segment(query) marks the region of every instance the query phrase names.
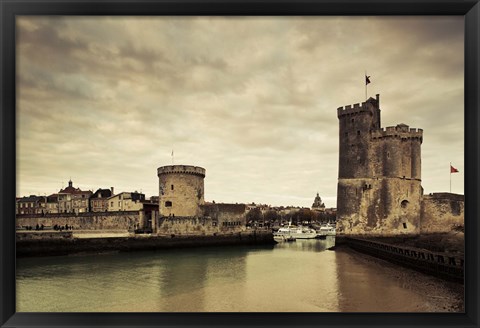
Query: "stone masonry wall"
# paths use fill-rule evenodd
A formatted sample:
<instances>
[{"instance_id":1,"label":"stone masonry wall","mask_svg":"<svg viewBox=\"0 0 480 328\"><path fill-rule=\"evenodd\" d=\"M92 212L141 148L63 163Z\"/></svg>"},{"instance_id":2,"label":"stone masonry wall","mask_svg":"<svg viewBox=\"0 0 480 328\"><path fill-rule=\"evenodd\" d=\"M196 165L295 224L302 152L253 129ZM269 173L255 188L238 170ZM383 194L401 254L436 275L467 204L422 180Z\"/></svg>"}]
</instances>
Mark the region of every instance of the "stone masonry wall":
<instances>
[{"instance_id":1,"label":"stone masonry wall","mask_svg":"<svg viewBox=\"0 0 480 328\"><path fill-rule=\"evenodd\" d=\"M450 232L454 226L464 226L464 195L445 193L436 193L424 196L421 209L421 233L433 233Z\"/></svg>"},{"instance_id":2,"label":"stone masonry wall","mask_svg":"<svg viewBox=\"0 0 480 328\"><path fill-rule=\"evenodd\" d=\"M177 236L188 235L203 235L226 234L241 232L246 230L245 224L240 223L241 221L218 221L210 217L164 217L159 220L159 225L157 229L157 235L173 235ZM227 222L232 223L232 224L226 225Z\"/></svg>"},{"instance_id":3,"label":"stone masonry wall","mask_svg":"<svg viewBox=\"0 0 480 328\"><path fill-rule=\"evenodd\" d=\"M202 235L225 234L241 232L246 230L246 219L245 210L246 206L243 204L208 204L200 207L203 216L197 217L163 217L159 219L159 224L157 230L158 234L191 235L196 234Z\"/></svg>"},{"instance_id":4,"label":"stone masonry wall","mask_svg":"<svg viewBox=\"0 0 480 328\"><path fill-rule=\"evenodd\" d=\"M138 227L142 224L143 218L143 213L136 211L132 211L128 212L96 212L73 214L47 214L44 216L40 215L24 216L16 216L16 224L17 228L28 226L35 228L36 225L43 225L46 227L53 227L54 225L65 226L65 225L72 226L76 230L126 230Z\"/></svg>"},{"instance_id":5,"label":"stone masonry wall","mask_svg":"<svg viewBox=\"0 0 480 328\"><path fill-rule=\"evenodd\" d=\"M157 231L157 235L173 235L177 236L186 235L212 235L217 232L218 232L218 228L214 225L213 220L209 218L189 217L164 217L159 219Z\"/></svg>"},{"instance_id":6,"label":"stone masonry wall","mask_svg":"<svg viewBox=\"0 0 480 328\"><path fill-rule=\"evenodd\" d=\"M338 207L337 217L342 218L337 223L337 231L342 234L355 234L386 235L413 234L418 233L420 228L419 215L420 210L421 186L420 181L394 178L366 179L339 179L337 198L344 205Z\"/></svg>"}]
</instances>

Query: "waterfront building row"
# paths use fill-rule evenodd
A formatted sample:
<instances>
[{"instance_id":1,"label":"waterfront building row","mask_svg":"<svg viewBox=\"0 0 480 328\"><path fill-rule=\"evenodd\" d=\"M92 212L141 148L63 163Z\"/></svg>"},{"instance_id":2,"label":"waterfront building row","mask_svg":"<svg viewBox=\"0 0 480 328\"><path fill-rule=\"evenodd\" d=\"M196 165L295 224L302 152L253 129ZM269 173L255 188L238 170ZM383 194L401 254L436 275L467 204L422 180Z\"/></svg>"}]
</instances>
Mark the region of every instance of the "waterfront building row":
<instances>
[{"instance_id":1,"label":"waterfront building row","mask_svg":"<svg viewBox=\"0 0 480 328\"><path fill-rule=\"evenodd\" d=\"M153 204L158 204L158 196L154 196L147 200L145 194L137 192L122 192L114 195L114 188L106 189L99 189L94 193L89 190L85 191L75 187L70 179L68 187L48 196L40 196L32 195L16 199L16 215L23 215L40 214L71 213L104 212L127 211L139 211Z\"/></svg>"}]
</instances>

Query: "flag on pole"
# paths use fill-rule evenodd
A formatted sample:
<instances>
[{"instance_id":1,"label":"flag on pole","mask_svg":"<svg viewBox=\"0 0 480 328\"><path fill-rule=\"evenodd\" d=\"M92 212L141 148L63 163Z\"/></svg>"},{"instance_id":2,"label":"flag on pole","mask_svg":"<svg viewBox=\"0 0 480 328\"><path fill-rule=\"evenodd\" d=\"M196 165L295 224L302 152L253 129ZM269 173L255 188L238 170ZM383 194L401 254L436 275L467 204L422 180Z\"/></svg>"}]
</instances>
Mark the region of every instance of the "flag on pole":
<instances>
[{"instance_id":1,"label":"flag on pole","mask_svg":"<svg viewBox=\"0 0 480 328\"><path fill-rule=\"evenodd\" d=\"M367 86L369 83L371 83L370 78L370 76L365 75L365 82Z\"/></svg>"},{"instance_id":2,"label":"flag on pole","mask_svg":"<svg viewBox=\"0 0 480 328\"><path fill-rule=\"evenodd\" d=\"M454 168L451 164L450 167L450 173L458 173L459 172L458 169Z\"/></svg>"}]
</instances>

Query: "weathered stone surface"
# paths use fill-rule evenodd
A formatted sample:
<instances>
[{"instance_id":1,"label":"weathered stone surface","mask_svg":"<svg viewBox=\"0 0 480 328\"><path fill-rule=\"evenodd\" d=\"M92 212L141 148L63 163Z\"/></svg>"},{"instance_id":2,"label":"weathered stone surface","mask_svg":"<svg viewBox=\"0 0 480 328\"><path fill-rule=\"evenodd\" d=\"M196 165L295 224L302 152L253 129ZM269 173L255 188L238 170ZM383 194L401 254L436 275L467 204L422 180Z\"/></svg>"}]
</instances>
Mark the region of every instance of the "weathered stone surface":
<instances>
[{"instance_id":1,"label":"weathered stone surface","mask_svg":"<svg viewBox=\"0 0 480 328\"><path fill-rule=\"evenodd\" d=\"M454 224L463 224L463 199L452 200L448 197L436 197L423 196L423 189L421 185L421 144L423 140L423 130L411 128L404 124L381 129L379 95L375 98L369 98L365 103L338 108L340 153L339 154L339 174L337 194L337 233L348 235L377 235L382 236L446 231Z\"/></svg>"},{"instance_id":2,"label":"weathered stone surface","mask_svg":"<svg viewBox=\"0 0 480 328\"><path fill-rule=\"evenodd\" d=\"M450 193L435 193L423 196L421 211L421 231L425 233L434 233L447 232L451 231L456 227L464 225L464 196Z\"/></svg>"},{"instance_id":3,"label":"weathered stone surface","mask_svg":"<svg viewBox=\"0 0 480 328\"><path fill-rule=\"evenodd\" d=\"M159 219L159 224L157 230L158 234L191 235L208 235L246 231L246 225L245 204L209 204L199 207L204 215L200 217L164 217Z\"/></svg>"},{"instance_id":4,"label":"weathered stone surface","mask_svg":"<svg viewBox=\"0 0 480 328\"><path fill-rule=\"evenodd\" d=\"M159 179L159 212L161 216L176 216L185 217L189 216L193 217L201 215L199 206L204 204L204 185L205 169L200 167L185 165L160 166L157 171Z\"/></svg>"},{"instance_id":5,"label":"weathered stone surface","mask_svg":"<svg viewBox=\"0 0 480 328\"><path fill-rule=\"evenodd\" d=\"M96 212L73 214L48 214L44 216L40 215L24 216L17 216L16 221L17 228L22 228L28 226L35 228L37 224L41 227L42 223L45 227L62 226L67 225L75 230L103 230L107 229L118 230L126 230L136 228L140 226L142 217L141 212L137 211L132 211L130 212Z\"/></svg>"}]
</instances>

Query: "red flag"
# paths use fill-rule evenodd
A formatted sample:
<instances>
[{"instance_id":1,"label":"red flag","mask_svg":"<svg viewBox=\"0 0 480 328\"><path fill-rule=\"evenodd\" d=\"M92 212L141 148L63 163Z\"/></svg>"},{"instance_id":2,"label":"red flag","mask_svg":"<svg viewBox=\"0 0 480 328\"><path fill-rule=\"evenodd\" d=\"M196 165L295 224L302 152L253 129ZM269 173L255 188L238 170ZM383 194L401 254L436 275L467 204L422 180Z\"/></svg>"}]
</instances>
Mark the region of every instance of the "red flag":
<instances>
[{"instance_id":1,"label":"red flag","mask_svg":"<svg viewBox=\"0 0 480 328\"><path fill-rule=\"evenodd\" d=\"M449 173L458 173L459 171L457 169L450 165L450 170L451 172Z\"/></svg>"},{"instance_id":2,"label":"red flag","mask_svg":"<svg viewBox=\"0 0 480 328\"><path fill-rule=\"evenodd\" d=\"M369 85L367 84L371 83L370 78L370 76L365 76L366 81L366 85Z\"/></svg>"}]
</instances>

